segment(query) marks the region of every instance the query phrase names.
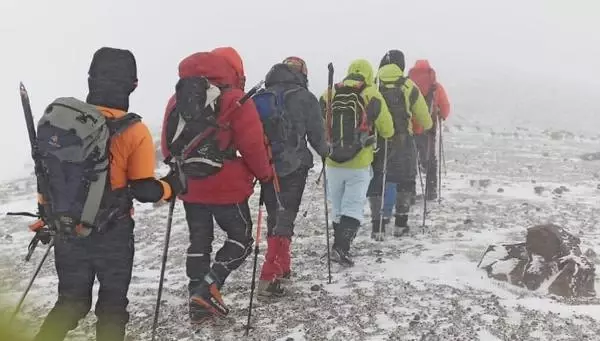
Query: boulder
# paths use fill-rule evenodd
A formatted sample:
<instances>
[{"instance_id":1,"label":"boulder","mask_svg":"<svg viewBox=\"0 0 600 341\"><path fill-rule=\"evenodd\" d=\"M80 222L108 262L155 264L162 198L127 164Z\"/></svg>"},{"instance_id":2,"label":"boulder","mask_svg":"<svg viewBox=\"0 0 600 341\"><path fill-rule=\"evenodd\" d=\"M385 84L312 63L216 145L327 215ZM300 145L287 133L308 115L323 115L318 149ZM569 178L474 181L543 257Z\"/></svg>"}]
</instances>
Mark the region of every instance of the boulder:
<instances>
[{"instance_id":1,"label":"boulder","mask_svg":"<svg viewBox=\"0 0 600 341\"><path fill-rule=\"evenodd\" d=\"M489 277L531 290L538 290L564 297L584 297L595 296L594 282L595 278L595 268L593 262L583 255L579 246L581 242L579 238L571 234L561 227L553 224L535 226L528 229L525 243L512 244L490 245L484 254L478 266L486 271Z\"/></svg>"}]
</instances>

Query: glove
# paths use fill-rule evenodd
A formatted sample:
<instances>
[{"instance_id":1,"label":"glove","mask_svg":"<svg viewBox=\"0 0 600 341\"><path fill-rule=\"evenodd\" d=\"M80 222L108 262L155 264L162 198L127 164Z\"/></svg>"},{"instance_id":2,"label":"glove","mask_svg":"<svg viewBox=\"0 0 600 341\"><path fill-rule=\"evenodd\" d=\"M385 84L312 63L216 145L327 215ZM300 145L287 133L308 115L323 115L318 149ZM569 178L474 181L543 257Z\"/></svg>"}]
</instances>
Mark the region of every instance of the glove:
<instances>
[{"instance_id":1,"label":"glove","mask_svg":"<svg viewBox=\"0 0 600 341\"><path fill-rule=\"evenodd\" d=\"M47 227L39 229L36 233L36 236L41 243L45 245L49 243L52 237L51 232Z\"/></svg>"},{"instance_id":2,"label":"glove","mask_svg":"<svg viewBox=\"0 0 600 341\"><path fill-rule=\"evenodd\" d=\"M175 197L180 194L185 194L184 191L184 187L178 175L175 171L171 170L165 177L160 178L160 180L166 182L170 186L172 193L171 197L169 199Z\"/></svg>"}]
</instances>

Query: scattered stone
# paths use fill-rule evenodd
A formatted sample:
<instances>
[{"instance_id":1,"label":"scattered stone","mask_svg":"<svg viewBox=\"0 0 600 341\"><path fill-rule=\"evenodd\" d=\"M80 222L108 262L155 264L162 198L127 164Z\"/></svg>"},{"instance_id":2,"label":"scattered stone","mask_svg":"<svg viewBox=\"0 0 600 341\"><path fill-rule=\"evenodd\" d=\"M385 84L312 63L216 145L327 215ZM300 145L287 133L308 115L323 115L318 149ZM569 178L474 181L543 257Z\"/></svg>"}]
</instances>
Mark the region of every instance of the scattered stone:
<instances>
[{"instance_id":1,"label":"scattered stone","mask_svg":"<svg viewBox=\"0 0 600 341\"><path fill-rule=\"evenodd\" d=\"M546 190L545 187L541 186L535 186L534 188L534 192L538 195L540 195Z\"/></svg>"},{"instance_id":2,"label":"scattered stone","mask_svg":"<svg viewBox=\"0 0 600 341\"><path fill-rule=\"evenodd\" d=\"M316 291L320 291L321 290L321 286L317 284L314 285L310 287L311 291L316 292Z\"/></svg>"},{"instance_id":3,"label":"scattered stone","mask_svg":"<svg viewBox=\"0 0 600 341\"><path fill-rule=\"evenodd\" d=\"M551 156L550 155L548 152L544 152L543 154L542 152L542 156L547 157Z\"/></svg>"},{"instance_id":4,"label":"scattered stone","mask_svg":"<svg viewBox=\"0 0 600 341\"><path fill-rule=\"evenodd\" d=\"M590 248L585 251L584 255L589 258L597 258L597 254L594 250Z\"/></svg>"},{"instance_id":5,"label":"scattered stone","mask_svg":"<svg viewBox=\"0 0 600 341\"><path fill-rule=\"evenodd\" d=\"M566 192L567 192L571 191L565 186L562 186L555 188L553 191L554 194L560 195Z\"/></svg>"},{"instance_id":6,"label":"scattered stone","mask_svg":"<svg viewBox=\"0 0 600 341\"><path fill-rule=\"evenodd\" d=\"M505 190L502 188L498 188L497 191L499 193L504 193Z\"/></svg>"},{"instance_id":7,"label":"scattered stone","mask_svg":"<svg viewBox=\"0 0 600 341\"><path fill-rule=\"evenodd\" d=\"M462 232L458 232L456 235L456 237L460 238L464 237L464 234Z\"/></svg>"},{"instance_id":8,"label":"scattered stone","mask_svg":"<svg viewBox=\"0 0 600 341\"><path fill-rule=\"evenodd\" d=\"M485 188L489 187L491 184L491 180L489 179L481 179L483 180L479 180L479 186Z\"/></svg>"},{"instance_id":9,"label":"scattered stone","mask_svg":"<svg viewBox=\"0 0 600 341\"><path fill-rule=\"evenodd\" d=\"M535 180L531 180L531 181L532 184L536 184L538 182Z\"/></svg>"},{"instance_id":10,"label":"scattered stone","mask_svg":"<svg viewBox=\"0 0 600 341\"><path fill-rule=\"evenodd\" d=\"M600 160L600 152L595 152L597 153L588 153L580 155L580 158L585 161L595 161Z\"/></svg>"},{"instance_id":11,"label":"scattered stone","mask_svg":"<svg viewBox=\"0 0 600 341\"><path fill-rule=\"evenodd\" d=\"M286 341L294 341L295 339L291 337L286 338Z\"/></svg>"},{"instance_id":12,"label":"scattered stone","mask_svg":"<svg viewBox=\"0 0 600 341\"><path fill-rule=\"evenodd\" d=\"M464 220L463 224L468 225L473 223L474 221L470 218L468 218Z\"/></svg>"}]
</instances>

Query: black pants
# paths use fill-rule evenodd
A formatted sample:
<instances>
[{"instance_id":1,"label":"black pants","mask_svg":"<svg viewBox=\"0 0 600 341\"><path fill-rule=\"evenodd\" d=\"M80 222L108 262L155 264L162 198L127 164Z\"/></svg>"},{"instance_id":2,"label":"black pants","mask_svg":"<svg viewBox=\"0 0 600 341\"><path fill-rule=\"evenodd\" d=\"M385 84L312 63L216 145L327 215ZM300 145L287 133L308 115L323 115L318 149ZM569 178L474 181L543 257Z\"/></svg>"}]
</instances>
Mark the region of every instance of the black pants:
<instances>
[{"instance_id":1,"label":"black pants","mask_svg":"<svg viewBox=\"0 0 600 341\"><path fill-rule=\"evenodd\" d=\"M252 237L252 222L248 202L246 201L238 204L214 205L184 203L190 236L190 245L187 251L186 270L189 281L189 287L190 293L201 284L204 278L211 270L217 278L219 287L223 285L230 273L241 265L250 253L254 241ZM216 254L214 263L211 268L212 243L214 238L214 219L227 235L227 239L222 247Z\"/></svg>"},{"instance_id":2,"label":"black pants","mask_svg":"<svg viewBox=\"0 0 600 341\"><path fill-rule=\"evenodd\" d=\"M59 296L55 305L46 318L35 340L40 341L58 341L64 339L68 331L75 329L79 320L85 317L91 308L92 300L92 289L96 276L100 284L95 313L97 317L96 330L96 341L123 341L125 334L125 327L129 320L129 315L126 308L128 304L127 294L131 278L134 253L134 238L133 234L134 222L129 216L114 223L103 233L92 232L90 236L83 238L68 236L57 236L55 240L55 264L59 282L58 292Z\"/></svg>"},{"instance_id":3,"label":"black pants","mask_svg":"<svg viewBox=\"0 0 600 341\"><path fill-rule=\"evenodd\" d=\"M268 236L279 236L292 238L294 231L294 222L298 213L306 183L308 175L308 167L301 167L289 175L279 178L280 188L279 198L282 207L279 209L276 192L273 184L264 185L263 189L263 193L268 216L267 217Z\"/></svg>"},{"instance_id":4,"label":"black pants","mask_svg":"<svg viewBox=\"0 0 600 341\"><path fill-rule=\"evenodd\" d=\"M438 162L436 154L436 135L435 130L433 130L417 136L415 137L419 153L419 162L421 169L425 174L426 184L426 193L433 193L437 192L438 178Z\"/></svg>"}]
</instances>

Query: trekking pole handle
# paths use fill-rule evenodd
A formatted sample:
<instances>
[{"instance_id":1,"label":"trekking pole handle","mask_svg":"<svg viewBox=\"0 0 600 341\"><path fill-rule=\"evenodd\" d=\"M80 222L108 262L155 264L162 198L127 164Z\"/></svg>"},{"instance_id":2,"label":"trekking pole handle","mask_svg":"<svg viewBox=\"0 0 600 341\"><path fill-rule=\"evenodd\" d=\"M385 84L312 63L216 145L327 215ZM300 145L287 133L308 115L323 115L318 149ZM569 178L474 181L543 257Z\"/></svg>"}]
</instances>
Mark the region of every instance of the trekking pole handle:
<instances>
[{"instance_id":1,"label":"trekking pole handle","mask_svg":"<svg viewBox=\"0 0 600 341\"><path fill-rule=\"evenodd\" d=\"M258 83L245 94L238 102L238 106L240 106L244 104L245 102L256 94L264 84L265 82L266 81L262 80Z\"/></svg>"}]
</instances>

